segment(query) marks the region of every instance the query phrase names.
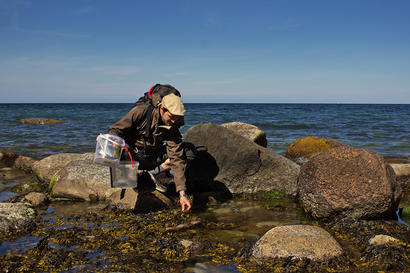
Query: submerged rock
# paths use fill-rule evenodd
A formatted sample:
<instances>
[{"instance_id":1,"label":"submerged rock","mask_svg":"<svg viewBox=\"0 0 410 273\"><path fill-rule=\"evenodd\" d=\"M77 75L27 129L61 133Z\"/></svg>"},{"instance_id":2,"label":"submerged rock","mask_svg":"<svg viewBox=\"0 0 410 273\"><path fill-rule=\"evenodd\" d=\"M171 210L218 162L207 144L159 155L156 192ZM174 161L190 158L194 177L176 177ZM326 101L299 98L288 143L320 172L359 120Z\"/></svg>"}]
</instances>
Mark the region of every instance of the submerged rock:
<instances>
[{"instance_id":1,"label":"submerged rock","mask_svg":"<svg viewBox=\"0 0 410 273\"><path fill-rule=\"evenodd\" d=\"M184 137L185 141L190 142L197 146L205 146L207 151L202 153L202 157L194 160L187 170L187 180L198 179L206 177L222 182L232 193L252 193L260 191L280 190L292 195L296 195L296 182L299 171L299 166L295 163L276 153L255 143L244 137L226 128L210 123L196 125L192 127L185 133Z\"/></svg>"},{"instance_id":2,"label":"submerged rock","mask_svg":"<svg viewBox=\"0 0 410 273\"><path fill-rule=\"evenodd\" d=\"M267 143L266 134L263 130L254 125L242 122L228 122L230 123L225 123L220 125L231 130L237 133L242 136L243 136L260 145L263 147L267 147Z\"/></svg>"},{"instance_id":3,"label":"submerged rock","mask_svg":"<svg viewBox=\"0 0 410 273\"><path fill-rule=\"evenodd\" d=\"M299 198L305 211L318 219L347 218L361 219L370 219L391 217L395 217L395 213L400 199L401 187L397 182L393 169L384 161L383 157L375 152L360 148L346 147L340 147L329 150L315 157L303 165L300 172L298 183Z\"/></svg>"},{"instance_id":4,"label":"submerged rock","mask_svg":"<svg viewBox=\"0 0 410 273\"><path fill-rule=\"evenodd\" d=\"M0 203L0 232L18 232L22 230L26 230L30 228L34 225L36 216L36 211L25 204L21 203Z\"/></svg>"},{"instance_id":5,"label":"submerged rock","mask_svg":"<svg viewBox=\"0 0 410 273\"><path fill-rule=\"evenodd\" d=\"M45 118L24 118L26 119L21 119L20 122L24 124L37 124L41 125L48 124L57 124L66 123L63 121L56 120Z\"/></svg>"},{"instance_id":6,"label":"submerged rock","mask_svg":"<svg viewBox=\"0 0 410 273\"><path fill-rule=\"evenodd\" d=\"M315 261L326 261L342 255L343 251L341 247L333 237L326 231L320 227L304 225L291 225L287 226L281 226L271 229L258 240L253 249L253 257L258 259L269 258L295 258L299 259L306 258Z\"/></svg>"},{"instance_id":7,"label":"submerged rock","mask_svg":"<svg viewBox=\"0 0 410 273\"><path fill-rule=\"evenodd\" d=\"M286 157L291 159L302 157L308 158L311 154L315 155L319 153L333 148L342 146L346 146L346 144L336 140L324 138L319 138L312 136L308 136L297 139L290 144L287 149L286 153Z\"/></svg>"}]
</instances>

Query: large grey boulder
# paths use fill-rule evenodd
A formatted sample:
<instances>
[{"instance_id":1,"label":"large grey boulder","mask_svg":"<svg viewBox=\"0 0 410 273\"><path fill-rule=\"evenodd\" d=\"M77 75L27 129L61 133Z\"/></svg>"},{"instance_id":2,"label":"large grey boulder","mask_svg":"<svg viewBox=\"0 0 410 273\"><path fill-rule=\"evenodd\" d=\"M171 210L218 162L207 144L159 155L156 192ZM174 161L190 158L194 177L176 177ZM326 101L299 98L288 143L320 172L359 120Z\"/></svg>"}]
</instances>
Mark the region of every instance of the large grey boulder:
<instances>
[{"instance_id":1,"label":"large grey boulder","mask_svg":"<svg viewBox=\"0 0 410 273\"><path fill-rule=\"evenodd\" d=\"M76 159L71 161L56 174L56 182L52 189L53 196L69 198L79 200L90 201L96 198L103 200L109 197L116 189L111 188L110 183L110 175L109 168L105 166L93 163L94 153L86 153Z\"/></svg>"},{"instance_id":2,"label":"large grey boulder","mask_svg":"<svg viewBox=\"0 0 410 273\"><path fill-rule=\"evenodd\" d=\"M78 153L61 153L59 154L51 155L33 164L32 169L33 171L41 181L48 183L52 178L57 173L63 168L71 162L71 161L78 160L84 156Z\"/></svg>"},{"instance_id":3,"label":"large grey boulder","mask_svg":"<svg viewBox=\"0 0 410 273\"><path fill-rule=\"evenodd\" d=\"M276 227L270 230L261 237L254 246L252 256L257 259L272 258L293 258L300 259L304 258L316 261L326 261L342 255L343 251L341 247L333 237L326 231L320 227L305 225L290 225Z\"/></svg>"},{"instance_id":4,"label":"large grey boulder","mask_svg":"<svg viewBox=\"0 0 410 273\"><path fill-rule=\"evenodd\" d=\"M235 121L237 122L231 122L222 124L220 125L231 130L243 136L260 145L264 147L267 147L267 142L266 133L262 130L256 126L251 124Z\"/></svg>"},{"instance_id":5,"label":"large grey boulder","mask_svg":"<svg viewBox=\"0 0 410 273\"><path fill-rule=\"evenodd\" d=\"M35 224L36 212L34 209L22 203L0 203L0 232L11 232L11 233L29 229Z\"/></svg>"},{"instance_id":6,"label":"large grey boulder","mask_svg":"<svg viewBox=\"0 0 410 273\"><path fill-rule=\"evenodd\" d=\"M375 152L360 148L349 147L345 146L331 149L316 156L302 166L299 177L298 184L299 197L303 207L307 213L318 219L329 220L336 218L373 219L391 217L395 217L395 211L400 200L401 188L396 179L393 169L384 161L383 157Z\"/></svg>"},{"instance_id":7,"label":"large grey boulder","mask_svg":"<svg viewBox=\"0 0 410 273\"><path fill-rule=\"evenodd\" d=\"M292 195L296 195L297 189L297 178L299 171L299 166L293 162L278 154L253 142L250 140L224 127L210 123L196 125L192 127L185 133L184 138L185 142L190 142L197 146L206 146L207 152L201 154L207 156L198 159L187 167L187 179L190 181L204 177L209 176L215 180L224 183L231 193L252 193L260 191L280 190Z\"/></svg>"}]
</instances>

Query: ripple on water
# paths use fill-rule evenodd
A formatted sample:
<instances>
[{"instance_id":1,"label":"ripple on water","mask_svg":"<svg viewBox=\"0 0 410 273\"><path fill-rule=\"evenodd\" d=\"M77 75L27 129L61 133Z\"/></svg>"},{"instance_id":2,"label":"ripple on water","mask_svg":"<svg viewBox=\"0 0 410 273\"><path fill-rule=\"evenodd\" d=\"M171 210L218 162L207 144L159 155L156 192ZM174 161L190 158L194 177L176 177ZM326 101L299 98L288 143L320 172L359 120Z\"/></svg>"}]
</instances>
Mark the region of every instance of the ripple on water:
<instances>
[{"instance_id":1,"label":"ripple on water","mask_svg":"<svg viewBox=\"0 0 410 273\"><path fill-rule=\"evenodd\" d=\"M14 241L5 241L0 244L0 255L5 255L9 253L23 253L28 249L36 247L41 238L40 238L33 236L23 236L25 237L21 237Z\"/></svg>"}]
</instances>

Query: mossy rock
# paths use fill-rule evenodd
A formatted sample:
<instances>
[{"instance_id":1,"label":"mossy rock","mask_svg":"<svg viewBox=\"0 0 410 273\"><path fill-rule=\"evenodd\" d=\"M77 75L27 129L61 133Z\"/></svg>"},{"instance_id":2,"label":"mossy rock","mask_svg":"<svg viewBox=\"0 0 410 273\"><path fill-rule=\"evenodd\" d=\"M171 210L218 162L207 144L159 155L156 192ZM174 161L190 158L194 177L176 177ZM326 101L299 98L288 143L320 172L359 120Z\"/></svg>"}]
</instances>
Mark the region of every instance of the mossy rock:
<instances>
[{"instance_id":1,"label":"mossy rock","mask_svg":"<svg viewBox=\"0 0 410 273\"><path fill-rule=\"evenodd\" d=\"M16 193L25 194L34 191L45 192L46 190L45 186L38 182L34 181L30 181L12 187L11 190L12 192Z\"/></svg>"},{"instance_id":2,"label":"mossy rock","mask_svg":"<svg viewBox=\"0 0 410 273\"><path fill-rule=\"evenodd\" d=\"M297 139L290 144L286 152L286 157L292 159L304 156L311 154L315 154L323 152L332 148L342 146L346 146L346 145L336 140L324 138L320 138L312 136L308 136Z\"/></svg>"}]
</instances>

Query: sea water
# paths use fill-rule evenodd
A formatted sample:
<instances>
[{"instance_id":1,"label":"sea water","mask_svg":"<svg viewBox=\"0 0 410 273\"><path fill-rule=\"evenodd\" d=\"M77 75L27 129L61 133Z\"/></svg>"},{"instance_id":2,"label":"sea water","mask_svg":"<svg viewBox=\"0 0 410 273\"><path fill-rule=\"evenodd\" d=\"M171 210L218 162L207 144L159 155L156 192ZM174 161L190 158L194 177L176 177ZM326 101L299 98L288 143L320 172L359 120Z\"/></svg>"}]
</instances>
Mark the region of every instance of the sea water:
<instances>
[{"instance_id":1,"label":"sea water","mask_svg":"<svg viewBox=\"0 0 410 273\"><path fill-rule=\"evenodd\" d=\"M186 111L185 124L181 129L182 135L192 126L201 123L210 122L218 124L235 121L240 121L256 125L266 133L268 142L268 148L282 155L286 152L288 145L298 138L306 136L324 137L338 140L352 146L366 148L377 152L385 156L399 156L410 157L410 104L239 104L185 103ZM132 108L133 103L115 104L96 104L0 104L0 148L12 150L17 153L39 159L52 154L66 152L94 152L97 134L107 132L109 126L118 120ZM38 117L62 120L64 124L40 125L21 124L19 120L25 118L40 118Z\"/></svg>"}]
</instances>

